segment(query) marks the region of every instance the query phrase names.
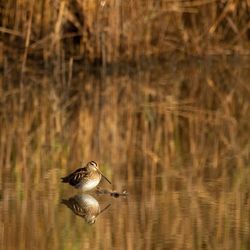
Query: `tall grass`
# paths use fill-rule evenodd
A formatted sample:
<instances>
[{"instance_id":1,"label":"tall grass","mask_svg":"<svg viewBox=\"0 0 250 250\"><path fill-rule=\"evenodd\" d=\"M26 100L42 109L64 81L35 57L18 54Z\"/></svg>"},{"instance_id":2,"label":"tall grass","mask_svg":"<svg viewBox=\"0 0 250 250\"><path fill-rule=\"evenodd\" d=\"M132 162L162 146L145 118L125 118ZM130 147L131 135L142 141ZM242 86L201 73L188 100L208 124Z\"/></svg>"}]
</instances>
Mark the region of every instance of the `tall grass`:
<instances>
[{"instance_id":1,"label":"tall grass","mask_svg":"<svg viewBox=\"0 0 250 250\"><path fill-rule=\"evenodd\" d=\"M219 61L209 55L249 54L249 1L196 0L190 1L133 0L99 1L49 1L7 0L1 3L0 28L0 178L0 236L1 246L22 249L36 248L67 249L78 249L87 248L102 249L121 248L121 241L125 249L238 249L249 248L249 175L250 97L248 59L222 57ZM80 220L76 220L60 204L62 188L59 182L60 177L79 166L83 161L96 160L117 190L128 189L131 195L128 201L113 203L112 209L98 218L96 226L91 229ZM103 71L88 75L84 70L90 65L102 65ZM170 57L170 63L152 66L144 62L157 60ZM206 56L208 60L183 60L183 55ZM110 74L108 64L121 65L121 72Z\"/></svg>"},{"instance_id":2,"label":"tall grass","mask_svg":"<svg viewBox=\"0 0 250 250\"><path fill-rule=\"evenodd\" d=\"M52 1L6 0L1 5L0 30L2 38L2 63L8 59L21 60L24 68L28 59L38 62L42 62L46 65L52 61L62 61L66 58L72 58L72 60L80 60L97 65L106 65L111 63L126 62L138 62L155 57L162 57L170 52L177 51L184 54L201 56L219 54L249 54L249 32L250 28L249 17L249 1L245 0L240 1L234 0L227 1L219 0L194 0L174 1L152 0L146 1L142 0L136 1L107 0L81 1L74 0L66 1Z\"/></svg>"}]
</instances>

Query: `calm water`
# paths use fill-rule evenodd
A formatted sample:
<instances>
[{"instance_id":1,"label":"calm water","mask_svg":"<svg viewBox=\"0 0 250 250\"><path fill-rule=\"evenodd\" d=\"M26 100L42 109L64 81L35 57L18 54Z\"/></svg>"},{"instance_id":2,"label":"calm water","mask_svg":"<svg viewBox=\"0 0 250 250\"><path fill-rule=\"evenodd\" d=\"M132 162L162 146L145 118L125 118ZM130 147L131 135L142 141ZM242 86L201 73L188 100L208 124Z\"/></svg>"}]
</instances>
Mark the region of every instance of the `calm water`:
<instances>
[{"instance_id":1,"label":"calm water","mask_svg":"<svg viewBox=\"0 0 250 250\"><path fill-rule=\"evenodd\" d=\"M250 173L249 152L250 148L249 99L249 70L242 64L230 65L223 61L209 66L197 63L189 65L183 64L172 67L166 65L123 75L102 77L87 76L83 74L76 75L71 83L60 84L60 79L35 72L27 73L23 94L12 76L1 76L1 80L0 171L0 249L250 249ZM129 196L116 198L109 195L101 195L94 192L82 193L65 184L60 183L60 177L80 166L81 161L95 160L100 163L101 169L112 182L111 186L103 180L99 187L120 192L127 190ZM84 216L75 215L73 207L84 210Z\"/></svg>"}]
</instances>

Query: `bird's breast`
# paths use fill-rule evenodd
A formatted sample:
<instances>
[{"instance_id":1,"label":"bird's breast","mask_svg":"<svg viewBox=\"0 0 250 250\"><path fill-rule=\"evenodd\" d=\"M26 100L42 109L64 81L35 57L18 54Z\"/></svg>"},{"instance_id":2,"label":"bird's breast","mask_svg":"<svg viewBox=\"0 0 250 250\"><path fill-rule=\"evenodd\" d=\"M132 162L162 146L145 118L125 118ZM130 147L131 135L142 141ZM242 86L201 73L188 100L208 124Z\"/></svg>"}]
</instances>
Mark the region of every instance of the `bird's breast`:
<instances>
[{"instance_id":1,"label":"bird's breast","mask_svg":"<svg viewBox=\"0 0 250 250\"><path fill-rule=\"evenodd\" d=\"M92 189L96 187L99 183L101 179L101 177L100 176L96 176L96 177L91 179L91 178L87 180L86 178L83 182L81 182L75 186L77 187L75 188L79 188L83 190L81 191L87 191Z\"/></svg>"}]
</instances>

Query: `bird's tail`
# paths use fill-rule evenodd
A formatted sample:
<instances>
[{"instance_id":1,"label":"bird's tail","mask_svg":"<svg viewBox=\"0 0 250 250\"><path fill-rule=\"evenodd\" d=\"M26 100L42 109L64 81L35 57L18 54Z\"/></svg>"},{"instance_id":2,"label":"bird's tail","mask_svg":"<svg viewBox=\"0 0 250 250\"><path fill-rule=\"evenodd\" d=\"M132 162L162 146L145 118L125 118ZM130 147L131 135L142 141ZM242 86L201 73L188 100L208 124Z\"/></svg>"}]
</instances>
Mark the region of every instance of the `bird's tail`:
<instances>
[{"instance_id":1,"label":"bird's tail","mask_svg":"<svg viewBox=\"0 0 250 250\"><path fill-rule=\"evenodd\" d=\"M61 177L61 182L66 183L68 182L68 177Z\"/></svg>"}]
</instances>

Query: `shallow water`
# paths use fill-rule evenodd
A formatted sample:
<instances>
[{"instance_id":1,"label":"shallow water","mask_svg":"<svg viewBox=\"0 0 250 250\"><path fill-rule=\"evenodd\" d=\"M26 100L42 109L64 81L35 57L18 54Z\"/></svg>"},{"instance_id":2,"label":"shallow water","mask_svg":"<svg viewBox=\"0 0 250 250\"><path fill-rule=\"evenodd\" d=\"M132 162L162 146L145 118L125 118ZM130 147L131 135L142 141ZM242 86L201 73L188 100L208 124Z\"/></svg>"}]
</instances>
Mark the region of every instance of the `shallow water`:
<instances>
[{"instance_id":1,"label":"shallow water","mask_svg":"<svg viewBox=\"0 0 250 250\"><path fill-rule=\"evenodd\" d=\"M220 180L198 181L191 175L180 177L171 176L157 177L155 181L163 184L156 185L155 190L144 191L144 186L149 185L139 177L132 183L128 183L126 187L129 191L129 195L125 197L114 198L107 195L86 194L61 186L57 189L48 193L41 190L28 190L20 196L10 186L9 193L5 191L1 201L2 227L1 225L2 249L88 249L93 247L97 249L170 249L174 248L181 249L221 249L249 249L249 213L250 209L249 196L249 172L238 172L239 177L244 179L245 185L240 188L231 187L217 188L217 186L232 180ZM86 195L88 200L82 207L87 206L91 211L85 212L83 217L77 215L61 201L75 198L86 199ZM87 216L95 216L95 223L90 225ZM95 209L97 205L100 213L96 215Z\"/></svg>"},{"instance_id":2,"label":"shallow water","mask_svg":"<svg viewBox=\"0 0 250 250\"><path fill-rule=\"evenodd\" d=\"M69 85L61 87L46 74L39 78L34 72L27 76L27 88L24 92L24 104L20 107L19 87L10 76L1 78L1 128L0 160L1 166L0 215L1 213L0 240L1 249L250 249L250 224L249 115L249 74L245 67L229 65L224 62L207 66L197 64L172 67L160 66L147 71L140 71L121 76L97 77L77 75ZM94 191L87 193L82 193L68 185L60 183L60 177L80 166L81 161L97 160L103 173L113 182L111 186L104 180L100 183L100 188L119 191L128 190L128 196L115 198L107 194L98 194Z\"/></svg>"}]
</instances>

